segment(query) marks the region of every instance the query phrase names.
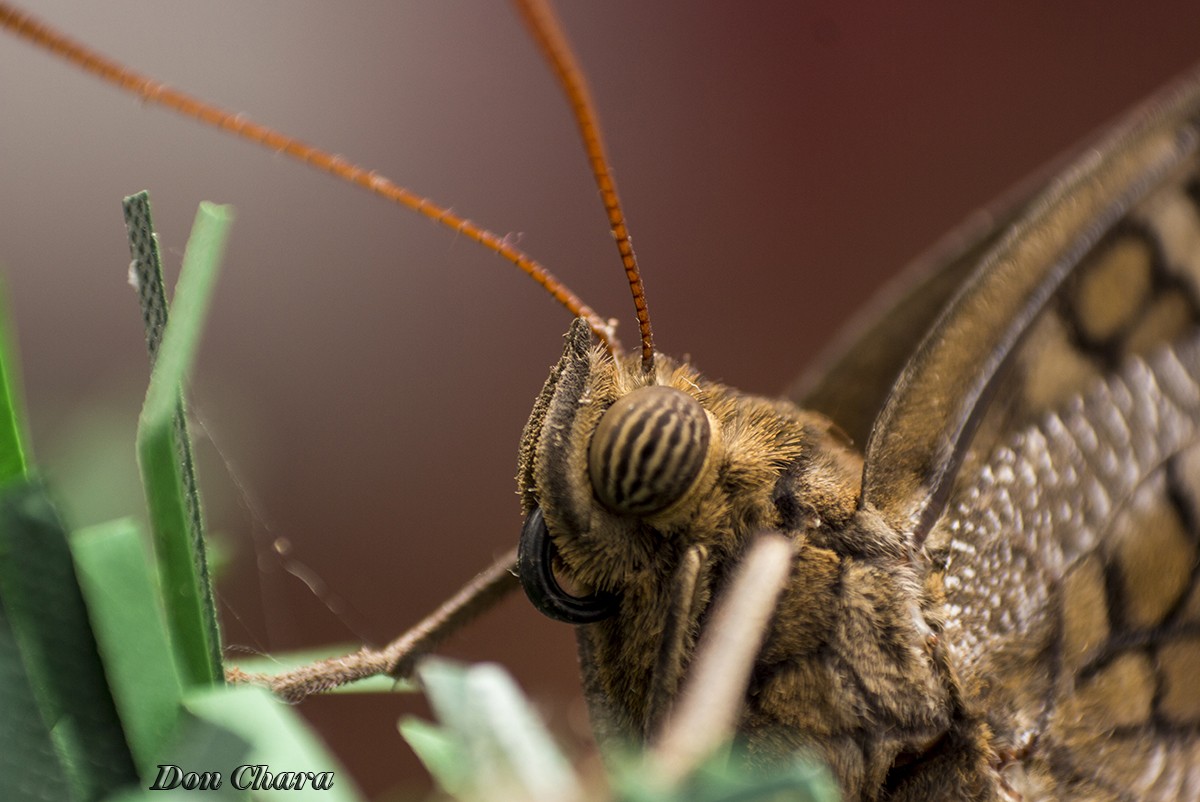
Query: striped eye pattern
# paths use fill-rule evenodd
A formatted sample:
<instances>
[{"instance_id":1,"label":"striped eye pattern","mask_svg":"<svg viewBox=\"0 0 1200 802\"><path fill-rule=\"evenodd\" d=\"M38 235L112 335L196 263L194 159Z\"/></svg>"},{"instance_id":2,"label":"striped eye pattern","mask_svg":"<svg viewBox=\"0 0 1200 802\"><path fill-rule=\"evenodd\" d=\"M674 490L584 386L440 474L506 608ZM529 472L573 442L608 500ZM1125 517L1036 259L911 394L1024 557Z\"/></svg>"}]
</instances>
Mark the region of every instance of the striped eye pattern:
<instances>
[{"instance_id":1,"label":"striped eye pattern","mask_svg":"<svg viewBox=\"0 0 1200 802\"><path fill-rule=\"evenodd\" d=\"M685 392L663 386L651 386L632 391L613 404L603 415L589 447L589 473L596 497L609 509L620 514L647 515L666 509L683 497L701 472L710 445L711 435L709 420L700 404Z\"/></svg>"}]
</instances>

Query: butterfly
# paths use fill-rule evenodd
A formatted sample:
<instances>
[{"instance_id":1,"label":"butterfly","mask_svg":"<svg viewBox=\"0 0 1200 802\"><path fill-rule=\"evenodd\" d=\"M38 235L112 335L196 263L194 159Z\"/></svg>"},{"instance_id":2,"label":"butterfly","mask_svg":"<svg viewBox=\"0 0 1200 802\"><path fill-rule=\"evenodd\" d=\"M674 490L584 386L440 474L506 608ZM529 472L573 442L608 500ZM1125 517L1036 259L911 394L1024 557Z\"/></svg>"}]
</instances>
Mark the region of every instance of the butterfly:
<instances>
[{"instance_id":1,"label":"butterfly","mask_svg":"<svg viewBox=\"0 0 1200 802\"><path fill-rule=\"evenodd\" d=\"M697 353L701 353L700 346L692 346L688 342L688 347L693 351ZM667 295L671 293L671 289L662 289L662 291L657 291L663 295ZM284 194L290 194L286 188L282 188L284 189L280 191ZM526 382L528 386L529 384L531 388L536 382L536 378L533 383ZM785 372L785 376L787 371L791 371L785 367L785 369L779 369ZM780 376L777 383L782 383L782 376ZM652 294L656 293L652 282ZM666 329L667 328L671 328L666 325L662 325L662 328ZM628 168L622 171L624 175L626 171L629 172ZM796 363L798 364L800 360L796 358ZM777 361L778 361L778 358L772 357ZM465 201L462 205L467 205ZM641 234L643 238L645 234ZM801 294L798 292L793 294ZM473 214L475 214L474 212L473 210ZM682 339L682 337L679 338ZM520 415L517 416L520 417ZM248 102L247 105L248 107ZM743 249L738 249L741 250ZM811 300L810 303L811 305Z\"/></svg>"}]
</instances>

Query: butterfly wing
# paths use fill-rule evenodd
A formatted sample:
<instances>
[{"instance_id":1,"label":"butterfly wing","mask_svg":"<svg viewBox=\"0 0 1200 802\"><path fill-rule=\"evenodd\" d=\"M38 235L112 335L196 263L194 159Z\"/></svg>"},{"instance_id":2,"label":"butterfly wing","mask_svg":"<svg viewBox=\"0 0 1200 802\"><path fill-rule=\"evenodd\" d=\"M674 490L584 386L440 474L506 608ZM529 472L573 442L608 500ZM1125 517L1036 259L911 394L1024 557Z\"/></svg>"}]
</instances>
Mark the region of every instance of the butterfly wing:
<instances>
[{"instance_id":1,"label":"butterfly wing","mask_svg":"<svg viewBox=\"0 0 1200 802\"><path fill-rule=\"evenodd\" d=\"M1200 75L1193 75L1148 104L1105 136L1005 224L981 232L945 264L949 276L978 256L976 269L949 300L895 383L869 435L862 501L923 545L932 564L928 589L945 597L943 636L968 692L988 718L1011 785L1029 798L1106 799L1200 799L1200 491L1200 190L1197 156Z\"/></svg>"},{"instance_id":2,"label":"butterfly wing","mask_svg":"<svg viewBox=\"0 0 1200 802\"><path fill-rule=\"evenodd\" d=\"M1200 416L1200 340L1195 339L1129 360L1089 392L1002 441L976 470L966 472L946 513L925 544L934 567L928 587L945 598L946 619L942 631L962 681L989 723L1011 784L1033 798L1038 791L1057 799L1196 799L1200 793L1200 685L1200 594L1196 594L1198 439Z\"/></svg>"}]
</instances>

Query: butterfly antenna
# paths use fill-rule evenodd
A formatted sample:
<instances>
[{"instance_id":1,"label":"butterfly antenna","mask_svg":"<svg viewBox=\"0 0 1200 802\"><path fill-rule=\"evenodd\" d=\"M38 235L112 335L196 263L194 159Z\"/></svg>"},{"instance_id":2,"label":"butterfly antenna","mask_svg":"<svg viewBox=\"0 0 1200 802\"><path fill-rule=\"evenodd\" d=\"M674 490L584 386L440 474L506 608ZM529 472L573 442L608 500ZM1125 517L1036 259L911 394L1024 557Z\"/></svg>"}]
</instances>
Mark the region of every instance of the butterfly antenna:
<instances>
[{"instance_id":1,"label":"butterfly antenna","mask_svg":"<svg viewBox=\"0 0 1200 802\"><path fill-rule=\"evenodd\" d=\"M644 286L604 147L595 107L585 78L559 20L545 0L514 0L515 5L567 96L591 166L629 282L635 306L641 342L641 363L643 372L650 374L654 369L654 353L652 332L646 303Z\"/></svg>"},{"instance_id":2,"label":"butterfly antenna","mask_svg":"<svg viewBox=\"0 0 1200 802\"><path fill-rule=\"evenodd\" d=\"M234 135L353 184L428 218L491 250L520 268L574 315L585 319L594 333L614 351L620 351L612 323L603 319L539 263L496 234L411 191L372 171L365 170L339 156L320 149L235 113L228 111L143 75L66 36L48 25L0 1L0 26L45 49L105 81L142 98L145 102L164 106L209 126L230 132Z\"/></svg>"}]
</instances>

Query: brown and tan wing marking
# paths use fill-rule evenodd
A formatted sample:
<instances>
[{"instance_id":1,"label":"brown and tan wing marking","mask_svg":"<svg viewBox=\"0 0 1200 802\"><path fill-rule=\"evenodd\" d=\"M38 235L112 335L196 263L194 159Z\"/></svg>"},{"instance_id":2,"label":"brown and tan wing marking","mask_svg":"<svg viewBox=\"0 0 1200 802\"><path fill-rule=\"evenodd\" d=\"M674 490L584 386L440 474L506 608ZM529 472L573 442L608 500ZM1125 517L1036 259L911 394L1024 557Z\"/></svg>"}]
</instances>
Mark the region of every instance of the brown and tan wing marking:
<instances>
[{"instance_id":1,"label":"brown and tan wing marking","mask_svg":"<svg viewBox=\"0 0 1200 802\"><path fill-rule=\"evenodd\" d=\"M935 567L929 587L945 596L945 623L942 631L962 679L995 733L997 749L1010 760L1004 773L1027 799L1094 800L1200 800L1200 297L1200 166L1185 163L1100 238L1030 328L962 466L945 513L924 544Z\"/></svg>"},{"instance_id":2,"label":"brown and tan wing marking","mask_svg":"<svg viewBox=\"0 0 1200 802\"><path fill-rule=\"evenodd\" d=\"M1200 338L1130 361L1084 399L1014 436L956 490L955 498L926 545L935 566L930 589L944 592L946 618L942 631L964 684L995 731L997 749L1011 759L1011 782L1026 793L1045 792L1055 799L1200 799L1200 613L1197 602L1198 515L1197 470L1200 466Z\"/></svg>"},{"instance_id":3,"label":"brown and tan wing marking","mask_svg":"<svg viewBox=\"0 0 1200 802\"><path fill-rule=\"evenodd\" d=\"M1029 206L989 253L930 330L901 375L876 422L867 445L862 504L874 507L895 528L914 533L919 543L944 508L960 464L1012 354L1031 329L1036 318L1087 253L1149 193L1168 179L1194 153L1198 136L1192 121L1200 102L1200 78L1192 76L1142 108L1091 149Z\"/></svg>"}]
</instances>

